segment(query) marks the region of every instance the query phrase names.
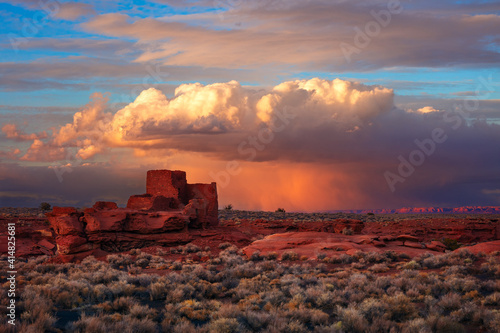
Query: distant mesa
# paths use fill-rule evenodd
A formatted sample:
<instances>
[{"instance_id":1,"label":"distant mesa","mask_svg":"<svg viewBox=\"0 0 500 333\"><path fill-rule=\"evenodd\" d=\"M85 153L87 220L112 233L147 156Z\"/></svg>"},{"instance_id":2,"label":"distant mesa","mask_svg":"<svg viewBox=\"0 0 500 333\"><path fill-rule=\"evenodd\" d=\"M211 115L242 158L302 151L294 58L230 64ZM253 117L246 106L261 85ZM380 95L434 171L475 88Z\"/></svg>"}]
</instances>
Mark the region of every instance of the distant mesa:
<instances>
[{"instance_id":1,"label":"distant mesa","mask_svg":"<svg viewBox=\"0 0 500 333\"><path fill-rule=\"evenodd\" d=\"M98 249L109 251L124 251L134 248L152 245L161 245L166 246L184 243L190 241L189 229L205 229L218 225L218 201L216 183L204 184L187 184L185 171L155 170L149 170L147 174L146 194L132 195L129 199L126 208L118 208L117 203L100 201L95 203L92 208L87 208L82 212L72 207L54 207L52 212L46 214L56 236L57 249L60 254L71 254Z\"/></svg>"},{"instance_id":2,"label":"distant mesa","mask_svg":"<svg viewBox=\"0 0 500 333\"><path fill-rule=\"evenodd\" d=\"M500 214L500 206L463 206L461 207L448 208L436 207L407 207L396 209L386 209L364 210L346 210L334 211L337 212L349 213L364 214L370 213L381 214L392 214L396 213L401 214L435 214L433 213L442 214Z\"/></svg>"}]
</instances>

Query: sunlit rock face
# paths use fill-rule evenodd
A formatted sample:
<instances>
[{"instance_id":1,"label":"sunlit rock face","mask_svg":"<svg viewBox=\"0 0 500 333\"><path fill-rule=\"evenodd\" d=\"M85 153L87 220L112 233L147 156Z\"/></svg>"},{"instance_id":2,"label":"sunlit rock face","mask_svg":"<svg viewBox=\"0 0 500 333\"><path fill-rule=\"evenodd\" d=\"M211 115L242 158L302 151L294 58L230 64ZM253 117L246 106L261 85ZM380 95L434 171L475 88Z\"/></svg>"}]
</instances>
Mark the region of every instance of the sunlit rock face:
<instances>
[{"instance_id":1,"label":"sunlit rock face","mask_svg":"<svg viewBox=\"0 0 500 333\"><path fill-rule=\"evenodd\" d=\"M121 251L155 244L162 245L171 245L184 242L189 239L188 234L189 229L197 229L218 226L218 201L216 183L206 184L187 184L185 171L151 170L147 174L147 186L146 193L141 195L134 195L129 198L126 208L118 208L115 202L96 202L92 208L85 209L83 212L71 207L54 207L53 211L47 214L50 223L56 235L56 240L59 254L70 254L100 248L104 250L114 250Z\"/></svg>"}]
</instances>

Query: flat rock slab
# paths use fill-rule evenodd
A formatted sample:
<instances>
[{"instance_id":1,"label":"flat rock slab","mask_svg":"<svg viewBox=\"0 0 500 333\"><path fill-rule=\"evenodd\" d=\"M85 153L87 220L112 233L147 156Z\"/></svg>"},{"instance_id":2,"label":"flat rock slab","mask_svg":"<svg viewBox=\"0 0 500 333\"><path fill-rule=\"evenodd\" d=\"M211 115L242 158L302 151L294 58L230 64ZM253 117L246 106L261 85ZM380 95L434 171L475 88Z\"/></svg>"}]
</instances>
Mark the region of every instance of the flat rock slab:
<instances>
[{"instance_id":1,"label":"flat rock slab","mask_svg":"<svg viewBox=\"0 0 500 333\"><path fill-rule=\"evenodd\" d=\"M421 243L410 241L406 241L405 243L404 241L404 246L414 248L424 248L426 247L421 244Z\"/></svg>"},{"instance_id":2,"label":"flat rock slab","mask_svg":"<svg viewBox=\"0 0 500 333\"><path fill-rule=\"evenodd\" d=\"M44 239L40 241L36 244L39 246L49 250L53 250L56 246L56 245Z\"/></svg>"},{"instance_id":3,"label":"flat rock slab","mask_svg":"<svg viewBox=\"0 0 500 333\"><path fill-rule=\"evenodd\" d=\"M473 253L477 253L482 252L488 254L492 252L499 251L500 251L500 240L495 240L497 241L493 241L481 243L473 246L463 247L456 250L455 251L455 252L460 251L466 249Z\"/></svg>"},{"instance_id":4,"label":"flat rock slab","mask_svg":"<svg viewBox=\"0 0 500 333\"><path fill-rule=\"evenodd\" d=\"M415 248L411 248L404 246L394 245L395 242L383 243L387 246L382 247L377 235L367 235L351 236L340 234L321 232L288 232L284 233L270 235L260 240L255 241L251 244L242 250L248 256L258 251L262 254L266 254L271 252L275 252L280 255L288 251L296 252L300 256L305 256L309 258L314 258L320 253L324 253L328 256L339 255L343 253L352 254L358 251L369 252L382 252L390 250L399 253L406 253L412 257L417 256L426 252L434 253L438 252L423 248L420 244Z\"/></svg>"}]
</instances>

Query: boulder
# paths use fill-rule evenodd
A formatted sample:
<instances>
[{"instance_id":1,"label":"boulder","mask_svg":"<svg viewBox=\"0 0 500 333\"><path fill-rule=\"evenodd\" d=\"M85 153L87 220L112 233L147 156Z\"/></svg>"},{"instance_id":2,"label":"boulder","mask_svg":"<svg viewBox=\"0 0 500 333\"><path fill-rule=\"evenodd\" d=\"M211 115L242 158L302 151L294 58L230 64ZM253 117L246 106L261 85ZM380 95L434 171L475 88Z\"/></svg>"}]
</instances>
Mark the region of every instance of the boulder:
<instances>
[{"instance_id":1,"label":"boulder","mask_svg":"<svg viewBox=\"0 0 500 333\"><path fill-rule=\"evenodd\" d=\"M44 239L40 241L36 244L39 246L49 250L52 250L57 246L52 243Z\"/></svg>"},{"instance_id":2,"label":"boulder","mask_svg":"<svg viewBox=\"0 0 500 333\"><path fill-rule=\"evenodd\" d=\"M72 235L56 237L57 247L58 253L63 254L72 254L91 250L97 248L97 245L93 243L89 243L86 238L78 236Z\"/></svg>"},{"instance_id":3,"label":"boulder","mask_svg":"<svg viewBox=\"0 0 500 333\"><path fill-rule=\"evenodd\" d=\"M118 231L122 231L123 227L127 220L127 213L123 210L114 209L116 210L106 210L96 211L93 213L87 213L83 216L83 220L87 224L85 229L87 233L104 232Z\"/></svg>"},{"instance_id":4,"label":"boulder","mask_svg":"<svg viewBox=\"0 0 500 333\"><path fill-rule=\"evenodd\" d=\"M188 216L190 223L190 227L199 228L205 227L206 217L207 206L208 202L202 199L191 199L188 204L184 207L183 212L184 215Z\"/></svg>"},{"instance_id":5,"label":"boulder","mask_svg":"<svg viewBox=\"0 0 500 333\"><path fill-rule=\"evenodd\" d=\"M52 237L52 232L49 230L41 229L37 229L39 230L35 230L35 232L39 233L42 237Z\"/></svg>"},{"instance_id":6,"label":"boulder","mask_svg":"<svg viewBox=\"0 0 500 333\"><path fill-rule=\"evenodd\" d=\"M425 248L425 246L420 243L411 241L406 241L405 243L404 241L404 246L414 248Z\"/></svg>"},{"instance_id":7,"label":"boulder","mask_svg":"<svg viewBox=\"0 0 500 333\"><path fill-rule=\"evenodd\" d=\"M397 240L405 242L408 241L416 243L420 241L419 240L417 237L410 235L400 235L396 237L396 241Z\"/></svg>"},{"instance_id":8,"label":"boulder","mask_svg":"<svg viewBox=\"0 0 500 333\"><path fill-rule=\"evenodd\" d=\"M434 241L434 240L429 243L427 243L425 244L426 248L430 249L431 250L441 252L445 252L446 248L446 246L442 243L438 241Z\"/></svg>"},{"instance_id":9,"label":"boulder","mask_svg":"<svg viewBox=\"0 0 500 333\"><path fill-rule=\"evenodd\" d=\"M189 223L189 218L180 211L176 211L172 212L158 212L143 214L145 213L129 213L128 218L124 223L123 230L129 232L135 232L141 234L150 234L185 230Z\"/></svg>"},{"instance_id":10,"label":"boulder","mask_svg":"<svg viewBox=\"0 0 500 333\"><path fill-rule=\"evenodd\" d=\"M47 217L51 226L56 234L61 236L72 235L84 235L84 228L82 222L80 222L80 214L76 213L56 215L53 213L48 213Z\"/></svg>"},{"instance_id":11,"label":"boulder","mask_svg":"<svg viewBox=\"0 0 500 333\"><path fill-rule=\"evenodd\" d=\"M382 241L380 241L374 240L373 243L374 246L379 247L385 247L386 245L386 243Z\"/></svg>"},{"instance_id":12,"label":"boulder","mask_svg":"<svg viewBox=\"0 0 500 333\"><path fill-rule=\"evenodd\" d=\"M333 231L336 233L342 233L345 228L353 230L353 234L359 234L364 228L364 222L360 221L361 220L341 219L337 219L333 221Z\"/></svg>"},{"instance_id":13,"label":"boulder","mask_svg":"<svg viewBox=\"0 0 500 333\"><path fill-rule=\"evenodd\" d=\"M459 248L453 252L457 252L466 249L473 253L477 253L482 252L488 254L492 252L499 251L500 251L500 240L496 240L496 241L485 242L471 246Z\"/></svg>"},{"instance_id":14,"label":"boulder","mask_svg":"<svg viewBox=\"0 0 500 333\"><path fill-rule=\"evenodd\" d=\"M196 199L201 199L205 201L204 208L203 210L199 211L203 216L198 216L198 223L200 227L210 226L214 226L218 225L218 206L217 189L216 184L217 183L213 182L209 184L202 184L198 183L194 184L187 184L188 194L189 198Z\"/></svg>"},{"instance_id":15,"label":"boulder","mask_svg":"<svg viewBox=\"0 0 500 333\"><path fill-rule=\"evenodd\" d=\"M166 246L174 246L183 245L193 241L194 237L193 233L183 232L176 232L152 234L143 234L124 232L119 233L109 233L93 234L89 235L89 243L98 244L100 248L106 251L111 252L127 251L131 249L155 245Z\"/></svg>"}]
</instances>

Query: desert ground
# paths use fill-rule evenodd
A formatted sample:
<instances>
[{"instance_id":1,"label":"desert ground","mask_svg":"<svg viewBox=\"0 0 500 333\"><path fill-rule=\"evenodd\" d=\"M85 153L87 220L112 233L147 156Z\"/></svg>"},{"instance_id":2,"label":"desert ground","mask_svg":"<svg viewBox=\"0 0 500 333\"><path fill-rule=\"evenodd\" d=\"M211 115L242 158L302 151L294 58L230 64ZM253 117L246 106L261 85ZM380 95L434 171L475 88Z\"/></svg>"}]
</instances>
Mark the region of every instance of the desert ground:
<instances>
[{"instance_id":1,"label":"desert ground","mask_svg":"<svg viewBox=\"0 0 500 333\"><path fill-rule=\"evenodd\" d=\"M58 253L54 230L41 210L2 208L0 218L2 253L0 282L2 286L0 332L15 331L7 322L8 260L6 241L8 223L16 223L16 329L20 332L344 332L500 332L500 313L499 216L492 214L369 214L257 212L230 210L219 210L219 226L181 232L184 236L172 239L160 246L133 241L127 251L114 252L101 248L65 255Z\"/></svg>"}]
</instances>

